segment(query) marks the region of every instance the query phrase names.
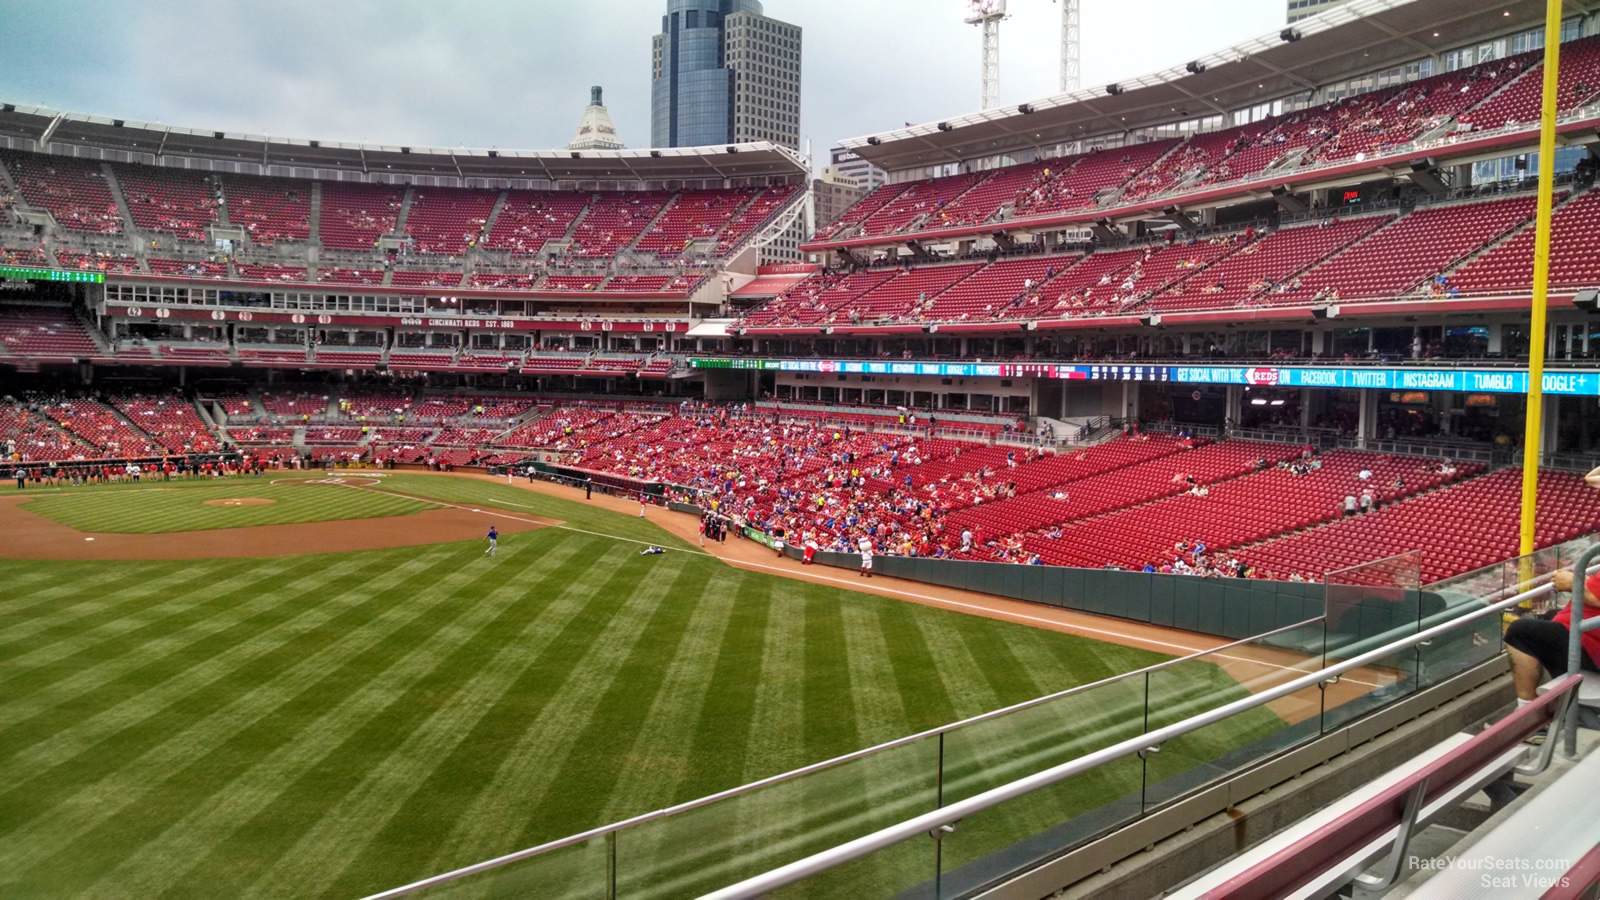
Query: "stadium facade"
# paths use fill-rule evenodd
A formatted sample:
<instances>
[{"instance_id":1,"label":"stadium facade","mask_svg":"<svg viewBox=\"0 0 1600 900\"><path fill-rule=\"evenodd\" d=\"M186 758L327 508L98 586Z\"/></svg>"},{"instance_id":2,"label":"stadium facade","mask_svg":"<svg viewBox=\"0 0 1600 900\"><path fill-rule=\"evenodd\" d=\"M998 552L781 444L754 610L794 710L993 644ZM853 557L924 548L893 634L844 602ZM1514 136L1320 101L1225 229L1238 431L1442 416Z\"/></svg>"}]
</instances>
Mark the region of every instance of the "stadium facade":
<instances>
[{"instance_id":1,"label":"stadium facade","mask_svg":"<svg viewBox=\"0 0 1600 900\"><path fill-rule=\"evenodd\" d=\"M460 151L318 143L152 126L8 105L0 113L8 190L17 200L7 234L8 262L103 275L107 285L74 288L95 329L93 349L67 355L114 367L132 342L210 340L225 365L414 369L422 347L447 369L543 372L531 359L542 344L595 353L649 351L662 391L719 397L761 395L808 403L902 405L1051 420L1058 434L1104 417L1168 419L1213 427L1315 430L1366 446L1408 440L1512 459L1523 413L1515 374L1526 366L1530 192L1523 180L1483 180L1484 165L1524 157L1535 147L1537 3L1359 0L1302 22L1294 41L1272 34L1135 80L845 141L842 149L889 173L885 182L805 243L822 268L757 267L798 224L807 184L804 162L774 143L644 151ZM1589 248L1592 166L1584 162L1597 108L1590 20L1572 18L1560 126L1571 171L1561 174L1550 362L1573 376L1547 396L1548 452L1589 453L1595 445L1597 327L1573 301L1600 276ZM593 387L607 380L586 362L562 384ZM318 364L330 341L372 350ZM138 364L178 365L186 356L158 351ZM1475 367L1483 378L1407 373Z\"/></svg>"}]
</instances>

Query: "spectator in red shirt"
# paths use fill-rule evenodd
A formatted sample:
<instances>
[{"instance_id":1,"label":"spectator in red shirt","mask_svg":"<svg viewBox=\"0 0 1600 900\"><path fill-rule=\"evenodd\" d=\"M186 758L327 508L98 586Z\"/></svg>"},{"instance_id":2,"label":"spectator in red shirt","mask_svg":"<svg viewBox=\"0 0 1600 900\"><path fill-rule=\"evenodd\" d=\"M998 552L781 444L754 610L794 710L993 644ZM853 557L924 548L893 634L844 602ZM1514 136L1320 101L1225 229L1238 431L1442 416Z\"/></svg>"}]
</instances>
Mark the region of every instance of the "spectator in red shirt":
<instances>
[{"instance_id":1,"label":"spectator in red shirt","mask_svg":"<svg viewBox=\"0 0 1600 900\"><path fill-rule=\"evenodd\" d=\"M1574 607L1579 604L1585 605L1584 619L1600 615L1600 573L1588 578L1581 596L1575 595L1572 602L1550 619L1534 616L1520 617L1508 627L1504 639L1511 662L1514 686L1520 706L1537 698L1537 686L1541 683L1541 669L1553 678L1567 673L1571 620ZM1580 667L1583 671L1600 672L1600 628L1585 633L1581 638ZM1552 582L1558 592L1574 591L1575 576L1571 571L1562 571L1554 574Z\"/></svg>"}]
</instances>

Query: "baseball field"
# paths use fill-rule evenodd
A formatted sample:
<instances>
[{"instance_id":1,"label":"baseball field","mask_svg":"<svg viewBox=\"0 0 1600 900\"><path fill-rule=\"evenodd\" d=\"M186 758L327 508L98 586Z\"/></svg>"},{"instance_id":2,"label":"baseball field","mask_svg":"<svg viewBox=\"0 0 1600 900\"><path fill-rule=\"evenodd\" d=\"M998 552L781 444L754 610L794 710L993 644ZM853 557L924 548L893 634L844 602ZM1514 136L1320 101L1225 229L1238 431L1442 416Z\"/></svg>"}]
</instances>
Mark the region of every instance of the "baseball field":
<instances>
[{"instance_id":1,"label":"baseball field","mask_svg":"<svg viewBox=\"0 0 1600 900\"><path fill-rule=\"evenodd\" d=\"M978 713L1161 661L1155 653L741 568L700 552L647 519L486 481L415 475L272 478L28 490L0 496L0 812L0 897L357 896L761 778ZM991 747L972 743L963 794L1020 774L1030 761L1062 759L1143 728L1143 694L1130 687L1036 719ZM1138 788L1141 773L1118 768L993 815L957 847L973 858ZM859 822L928 788L925 761L906 757L869 779L842 777L794 813L829 826ZM713 886L695 877L716 871L687 840L618 849L662 860L631 894L675 897ZM1265 709L1157 756L1164 771L1177 773L1283 724ZM1243 690L1213 665L1194 665L1160 689L1164 696L1221 701ZM890 889L921 863L888 858L840 877ZM750 834L752 856L782 842L730 819L722 824ZM588 872L537 893L581 895ZM492 523L502 535L492 558L482 537ZM838 878L810 892L838 896Z\"/></svg>"}]
</instances>

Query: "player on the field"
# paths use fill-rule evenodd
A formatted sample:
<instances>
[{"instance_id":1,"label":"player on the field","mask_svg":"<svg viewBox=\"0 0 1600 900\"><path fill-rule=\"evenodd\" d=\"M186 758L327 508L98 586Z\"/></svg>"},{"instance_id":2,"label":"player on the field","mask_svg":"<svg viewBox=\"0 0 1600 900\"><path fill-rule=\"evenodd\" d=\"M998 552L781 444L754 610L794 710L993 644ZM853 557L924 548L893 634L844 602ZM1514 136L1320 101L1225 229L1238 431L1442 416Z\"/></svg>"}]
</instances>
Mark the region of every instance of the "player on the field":
<instances>
[{"instance_id":1,"label":"player on the field","mask_svg":"<svg viewBox=\"0 0 1600 900\"><path fill-rule=\"evenodd\" d=\"M492 557L496 555L498 532L495 526L491 525L487 535L488 547L484 554Z\"/></svg>"}]
</instances>

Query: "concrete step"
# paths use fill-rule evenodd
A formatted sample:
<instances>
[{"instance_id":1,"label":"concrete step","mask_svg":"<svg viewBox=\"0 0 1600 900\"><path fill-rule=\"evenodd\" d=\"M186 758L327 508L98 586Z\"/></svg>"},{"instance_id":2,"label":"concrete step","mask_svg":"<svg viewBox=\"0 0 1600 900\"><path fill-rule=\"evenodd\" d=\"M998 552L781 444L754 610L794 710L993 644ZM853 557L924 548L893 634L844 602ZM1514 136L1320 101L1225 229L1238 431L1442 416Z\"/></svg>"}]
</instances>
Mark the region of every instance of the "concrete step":
<instances>
[{"instance_id":1,"label":"concrete step","mask_svg":"<svg viewBox=\"0 0 1600 900\"><path fill-rule=\"evenodd\" d=\"M123 221L123 230L125 234L131 234L135 231L134 221L124 193L110 163L103 163L101 168Z\"/></svg>"}]
</instances>

